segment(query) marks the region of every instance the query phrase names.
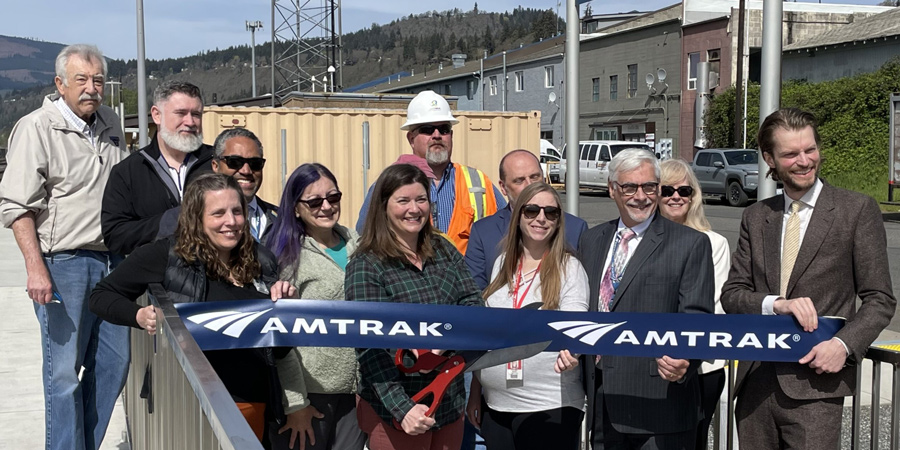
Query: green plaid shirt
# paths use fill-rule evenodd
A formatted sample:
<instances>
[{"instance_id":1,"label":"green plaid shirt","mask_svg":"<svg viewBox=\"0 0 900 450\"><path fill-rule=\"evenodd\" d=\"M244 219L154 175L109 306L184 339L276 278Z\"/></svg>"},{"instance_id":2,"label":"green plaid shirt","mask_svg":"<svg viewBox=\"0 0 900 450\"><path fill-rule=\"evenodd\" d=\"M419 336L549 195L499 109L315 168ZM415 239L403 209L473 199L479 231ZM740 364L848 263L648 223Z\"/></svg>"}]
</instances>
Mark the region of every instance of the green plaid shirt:
<instances>
[{"instance_id":1,"label":"green plaid shirt","mask_svg":"<svg viewBox=\"0 0 900 450\"><path fill-rule=\"evenodd\" d=\"M422 271L408 262L395 259L382 260L372 254L355 254L347 266L345 281L346 300L357 301L433 304L473 306L483 306L483 299L466 266L462 257L450 241L435 234L431 239L436 255L431 259L425 260ZM394 419L400 422L415 404L410 398L427 386L437 376L437 370L424 374L404 374L397 369L394 362L395 349L360 349L356 350L361 374L359 395L368 402L381 418L389 422ZM465 391L462 377L457 377L448 387L434 415L436 429L448 425L459 419L465 407ZM411 366L414 361L410 360L404 363Z\"/></svg>"}]
</instances>

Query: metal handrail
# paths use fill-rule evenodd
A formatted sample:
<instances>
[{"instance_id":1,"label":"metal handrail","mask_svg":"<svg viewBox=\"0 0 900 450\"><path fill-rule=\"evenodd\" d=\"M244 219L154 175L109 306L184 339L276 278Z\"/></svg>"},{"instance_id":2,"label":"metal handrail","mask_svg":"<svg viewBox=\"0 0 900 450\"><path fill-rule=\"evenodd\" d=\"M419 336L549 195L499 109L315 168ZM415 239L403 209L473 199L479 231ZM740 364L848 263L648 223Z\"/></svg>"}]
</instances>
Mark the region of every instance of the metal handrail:
<instances>
[{"instance_id":1,"label":"metal handrail","mask_svg":"<svg viewBox=\"0 0 900 450\"><path fill-rule=\"evenodd\" d=\"M890 450L900 450L900 408L893 406L900 404L900 351L876 346L869 346L863 360L870 360L873 366L871 380L870 430L869 435L870 448L874 450L879 448L881 388L881 370L882 364L888 364L892 366ZM714 448L730 450L737 448L737 442L734 435L734 380L736 364L729 361L726 367L728 373L725 394L727 398L726 425L723 431L720 420L713 420ZM855 392L852 399L852 417L850 430L851 436L850 449L855 450L860 449L861 433L861 426L863 371L863 362L856 365L857 374ZM717 409L716 416L722 412ZM725 437L723 441L723 432Z\"/></svg>"},{"instance_id":2,"label":"metal handrail","mask_svg":"<svg viewBox=\"0 0 900 450\"><path fill-rule=\"evenodd\" d=\"M262 450L262 446L232 399L229 393L185 326L164 289L159 284L151 284L148 289L149 302L157 308L157 336L149 336L144 330L132 330L132 365L126 390L126 407L132 438L132 447L136 450L177 448L239 450Z\"/></svg>"}]
</instances>

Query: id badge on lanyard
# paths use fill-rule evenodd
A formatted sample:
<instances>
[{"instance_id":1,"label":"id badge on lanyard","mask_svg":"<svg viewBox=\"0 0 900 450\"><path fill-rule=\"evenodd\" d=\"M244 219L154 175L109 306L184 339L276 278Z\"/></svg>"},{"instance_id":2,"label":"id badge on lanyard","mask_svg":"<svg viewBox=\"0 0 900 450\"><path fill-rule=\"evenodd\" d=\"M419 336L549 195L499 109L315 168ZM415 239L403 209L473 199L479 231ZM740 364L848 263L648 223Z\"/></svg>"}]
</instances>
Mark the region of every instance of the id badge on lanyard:
<instances>
[{"instance_id":1,"label":"id badge on lanyard","mask_svg":"<svg viewBox=\"0 0 900 450\"><path fill-rule=\"evenodd\" d=\"M534 274L520 297L518 294L522 279L522 260L520 260L519 266L517 272L517 276L515 288L513 292L513 305L514 309L520 309L535 279L540 272L540 262L534 272ZM523 381L523 360L507 362L506 377L507 381Z\"/></svg>"}]
</instances>

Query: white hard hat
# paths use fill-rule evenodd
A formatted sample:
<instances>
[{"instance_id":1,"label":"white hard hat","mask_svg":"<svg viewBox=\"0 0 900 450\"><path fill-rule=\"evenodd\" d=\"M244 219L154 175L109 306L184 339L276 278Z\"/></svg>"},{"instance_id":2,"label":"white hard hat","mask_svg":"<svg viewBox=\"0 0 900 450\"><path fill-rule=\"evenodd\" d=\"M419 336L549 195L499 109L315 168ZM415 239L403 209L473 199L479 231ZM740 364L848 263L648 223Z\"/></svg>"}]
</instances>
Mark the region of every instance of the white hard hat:
<instances>
[{"instance_id":1,"label":"white hard hat","mask_svg":"<svg viewBox=\"0 0 900 450\"><path fill-rule=\"evenodd\" d=\"M401 128L401 130L407 131L421 124L432 123L449 122L452 126L460 122L452 116L448 102L441 96L431 90L427 90L420 93L409 103L407 111L407 121Z\"/></svg>"}]
</instances>

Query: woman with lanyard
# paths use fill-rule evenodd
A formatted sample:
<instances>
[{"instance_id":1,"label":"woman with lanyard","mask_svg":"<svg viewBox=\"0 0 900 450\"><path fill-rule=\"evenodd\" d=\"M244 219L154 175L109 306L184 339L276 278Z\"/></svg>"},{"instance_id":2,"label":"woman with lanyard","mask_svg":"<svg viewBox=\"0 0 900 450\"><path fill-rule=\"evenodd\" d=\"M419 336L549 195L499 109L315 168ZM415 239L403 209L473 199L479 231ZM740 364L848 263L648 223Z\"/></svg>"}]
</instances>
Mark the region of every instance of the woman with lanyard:
<instances>
[{"instance_id":1,"label":"woman with lanyard","mask_svg":"<svg viewBox=\"0 0 900 450\"><path fill-rule=\"evenodd\" d=\"M342 194L335 177L323 164L307 163L296 168L285 185L279 208L279 213L267 238L267 246L276 256L282 277L296 287L299 298L306 299L344 301L345 267L357 245L358 237L356 232L339 224ZM298 347L294 350L299 359L284 359L278 366L280 378L303 388L298 391L285 390L287 422L279 431L280 435L271 437L274 449L303 448L307 450L362 450L365 444L365 436L359 428L356 417L356 396L358 384L358 367L354 348Z\"/></svg>"},{"instance_id":2,"label":"woman with lanyard","mask_svg":"<svg viewBox=\"0 0 900 450\"><path fill-rule=\"evenodd\" d=\"M470 421L479 427L489 449L577 449L585 399L580 372L572 369L578 361L566 350L557 353L545 352L527 359L481 370L473 379L467 414ZM504 253L497 258L493 268L492 281L484 292L487 307L516 308L540 306L544 310L588 311L588 278L581 264L566 246L564 221L559 196L553 188L544 183L534 183L525 188L518 197L504 244Z\"/></svg>"}]
</instances>

